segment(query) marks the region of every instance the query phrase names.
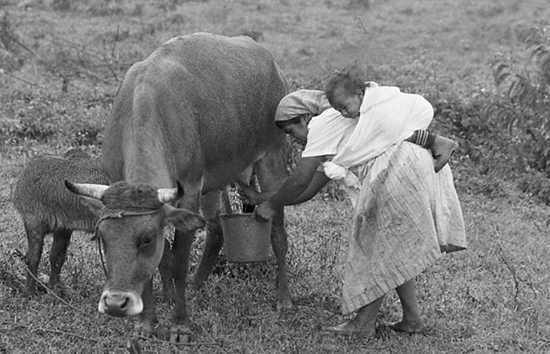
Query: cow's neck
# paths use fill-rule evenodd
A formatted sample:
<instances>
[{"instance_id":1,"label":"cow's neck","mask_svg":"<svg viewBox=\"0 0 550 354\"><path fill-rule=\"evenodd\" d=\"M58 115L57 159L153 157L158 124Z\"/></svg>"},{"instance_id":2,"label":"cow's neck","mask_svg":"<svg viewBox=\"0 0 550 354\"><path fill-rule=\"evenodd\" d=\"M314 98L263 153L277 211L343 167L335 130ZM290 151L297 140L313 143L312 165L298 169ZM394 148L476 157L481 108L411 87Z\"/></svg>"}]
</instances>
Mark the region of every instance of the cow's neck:
<instances>
[{"instance_id":1,"label":"cow's neck","mask_svg":"<svg viewBox=\"0 0 550 354\"><path fill-rule=\"evenodd\" d=\"M166 139L163 139L162 131L152 124L140 122L135 123L133 129L128 129L124 138L123 151L123 156L124 163L123 176L124 180L130 183L145 183L155 187L163 188L172 187L174 182L172 177L169 151L165 145Z\"/></svg>"}]
</instances>

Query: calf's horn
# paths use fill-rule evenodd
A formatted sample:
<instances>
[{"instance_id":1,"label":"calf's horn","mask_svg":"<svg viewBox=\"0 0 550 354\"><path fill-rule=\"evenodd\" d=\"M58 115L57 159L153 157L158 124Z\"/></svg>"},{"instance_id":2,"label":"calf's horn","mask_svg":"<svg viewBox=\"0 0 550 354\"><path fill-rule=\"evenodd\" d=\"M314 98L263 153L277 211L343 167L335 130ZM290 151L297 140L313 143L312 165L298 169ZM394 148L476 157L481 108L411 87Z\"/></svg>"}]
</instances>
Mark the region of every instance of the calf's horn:
<instances>
[{"instance_id":1,"label":"calf's horn","mask_svg":"<svg viewBox=\"0 0 550 354\"><path fill-rule=\"evenodd\" d=\"M65 186L73 193L94 198L100 200L104 194L105 190L109 188L109 186L105 185L98 184L72 183L66 180L65 181Z\"/></svg>"},{"instance_id":2,"label":"calf's horn","mask_svg":"<svg viewBox=\"0 0 550 354\"><path fill-rule=\"evenodd\" d=\"M178 180L176 188L161 188L157 189L158 200L162 203L169 203L179 199L183 196L183 189L181 185Z\"/></svg>"}]
</instances>

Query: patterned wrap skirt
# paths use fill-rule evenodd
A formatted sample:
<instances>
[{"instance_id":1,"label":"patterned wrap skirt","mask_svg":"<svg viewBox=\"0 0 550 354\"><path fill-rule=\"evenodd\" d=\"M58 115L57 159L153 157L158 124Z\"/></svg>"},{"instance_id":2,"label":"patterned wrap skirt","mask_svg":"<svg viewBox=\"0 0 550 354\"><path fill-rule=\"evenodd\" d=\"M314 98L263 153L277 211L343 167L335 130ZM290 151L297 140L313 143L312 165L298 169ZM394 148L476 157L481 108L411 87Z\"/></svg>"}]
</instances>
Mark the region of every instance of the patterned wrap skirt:
<instances>
[{"instance_id":1,"label":"patterned wrap skirt","mask_svg":"<svg viewBox=\"0 0 550 354\"><path fill-rule=\"evenodd\" d=\"M459 200L456 192L450 167L447 165L435 174L433 159L429 151L415 144L404 142L391 147L383 154L359 167L360 188L355 204L348 256L343 268L344 274L342 309L344 313L351 313L379 298L391 290L414 278L441 256L443 252L451 252L466 248L465 228Z\"/></svg>"}]
</instances>

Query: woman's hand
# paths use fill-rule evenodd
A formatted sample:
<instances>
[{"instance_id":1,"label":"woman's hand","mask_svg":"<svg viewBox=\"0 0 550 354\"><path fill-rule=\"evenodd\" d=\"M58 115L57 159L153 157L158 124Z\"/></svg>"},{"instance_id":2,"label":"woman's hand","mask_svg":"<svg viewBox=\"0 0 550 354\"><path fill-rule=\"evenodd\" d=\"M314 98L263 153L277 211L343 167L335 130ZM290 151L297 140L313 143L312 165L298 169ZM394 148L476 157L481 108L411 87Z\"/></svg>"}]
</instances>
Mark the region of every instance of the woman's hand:
<instances>
[{"instance_id":1,"label":"woman's hand","mask_svg":"<svg viewBox=\"0 0 550 354\"><path fill-rule=\"evenodd\" d=\"M261 219L266 221L271 219L274 215L275 213L275 209L273 206L270 201L265 201L257 206L255 210L255 214L257 218Z\"/></svg>"},{"instance_id":2,"label":"woman's hand","mask_svg":"<svg viewBox=\"0 0 550 354\"><path fill-rule=\"evenodd\" d=\"M239 191L243 193L246 198L248 203L253 205L257 205L267 200L272 196L273 196L275 192L265 192L261 193L256 191L256 190L249 186L244 184L241 182L237 182L239 186Z\"/></svg>"}]
</instances>

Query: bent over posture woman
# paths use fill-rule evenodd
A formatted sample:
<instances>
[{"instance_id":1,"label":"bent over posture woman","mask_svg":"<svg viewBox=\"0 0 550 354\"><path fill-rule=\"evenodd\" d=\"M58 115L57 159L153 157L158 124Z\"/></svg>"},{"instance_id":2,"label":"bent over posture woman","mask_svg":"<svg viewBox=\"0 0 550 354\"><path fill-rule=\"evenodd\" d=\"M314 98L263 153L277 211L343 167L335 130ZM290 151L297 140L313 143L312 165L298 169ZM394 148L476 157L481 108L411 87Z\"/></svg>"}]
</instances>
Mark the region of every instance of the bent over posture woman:
<instances>
[{"instance_id":1,"label":"bent over posture woman","mask_svg":"<svg viewBox=\"0 0 550 354\"><path fill-rule=\"evenodd\" d=\"M391 328L412 333L422 330L423 325L417 305L415 277L441 256L443 252L452 252L466 248L465 232L462 213L449 165L445 165L438 173L434 169L434 160L428 150L407 140L414 131L427 129L433 117L433 107L420 95L403 93L396 87L388 87L365 83L362 73L354 67L340 72L330 79L326 89L326 96L334 109L330 109L311 119L307 127L307 143L296 169L275 195L257 207L257 215L269 219L274 208L281 205L297 204L310 198L331 179L342 179L350 189L355 189L353 221L348 254L344 269L342 308L345 314L357 312L352 320L325 329L337 333L371 336L374 332L376 316L385 294L396 288L403 310L403 319ZM303 131L299 129L286 129L291 133Z\"/></svg>"}]
</instances>

